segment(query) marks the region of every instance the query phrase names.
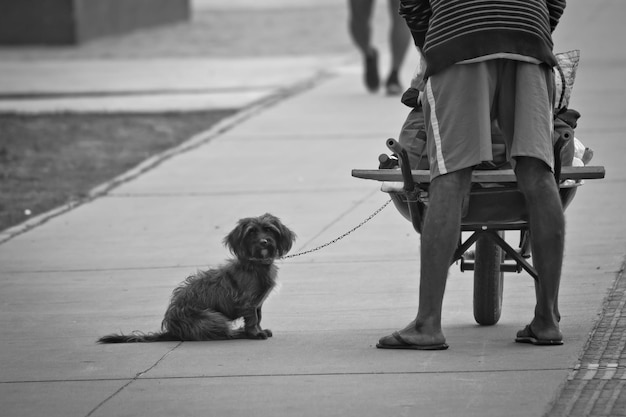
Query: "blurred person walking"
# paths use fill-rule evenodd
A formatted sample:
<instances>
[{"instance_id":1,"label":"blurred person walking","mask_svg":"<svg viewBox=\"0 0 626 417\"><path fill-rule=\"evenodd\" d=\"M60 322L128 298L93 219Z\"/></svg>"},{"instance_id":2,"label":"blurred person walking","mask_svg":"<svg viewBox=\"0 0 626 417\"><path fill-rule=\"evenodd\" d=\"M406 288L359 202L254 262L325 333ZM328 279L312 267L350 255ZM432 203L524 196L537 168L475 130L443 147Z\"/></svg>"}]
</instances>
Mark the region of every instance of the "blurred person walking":
<instances>
[{"instance_id":1,"label":"blurred person walking","mask_svg":"<svg viewBox=\"0 0 626 417\"><path fill-rule=\"evenodd\" d=\"M375 0L349 0L349 28L352 39L362 54L364 61L364 82L369 92L376 93L380 86L380 77L378 65L379 56L378 51L372 44L372 27L371 23ZM391 55L391 67L385 82L386 94L391 95L399 95L404 91L399 79L399 72L403 63L411 38L410 33L404 20L399 14L400 0L388 0L388 4L391 21L389 36L389 43Z\"/></svg>"}]
</instances>

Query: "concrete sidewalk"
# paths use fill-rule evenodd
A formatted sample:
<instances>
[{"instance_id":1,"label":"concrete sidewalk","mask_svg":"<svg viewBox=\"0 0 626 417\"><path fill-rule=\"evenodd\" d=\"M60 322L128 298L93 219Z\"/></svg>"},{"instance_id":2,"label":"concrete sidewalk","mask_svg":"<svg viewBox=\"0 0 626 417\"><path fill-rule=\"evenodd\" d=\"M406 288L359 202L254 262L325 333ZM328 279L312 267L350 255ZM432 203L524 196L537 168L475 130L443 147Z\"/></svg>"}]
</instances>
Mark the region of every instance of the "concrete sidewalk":
<instances>
[{"instance_id":1,"label":"concrete sidewalk","mask_svg":"<svg viewBox=\"0 0 626 417\"><path fill-rule=\"evenodd\" d=\"M93 59L68 62L49 59L30 62L11 60L0 62L0 112L29 114L66 112L83 113L124 113L141 112L145 113L199 111L218 109L241 109L258 103L325 74L327 70L349 62L349 57L342 55L312 56L239 58L235 59L213 58L156 58L148 60L126 59Z\"/></svg>"},{"instance_id":2,"label":"concrete sidewalk","mask_svg":"<svg viewBox=\"0 0 626 417\"><path fill-rule=\"evenodd\" d=\"M513 343L514 334L532 318L534 291L530 276L507 274L502 318L497 326L478 327L472 318L472 276L452 267L444 307L444 327L451 349L441 352L385 351L374 349L377 339L407 324L416 312L419 238L391 206L346 238L325 249L281 262L280 287L267 301L263 321L276 335L267 341L244 341L97 346L95 339L112 331L157 330L172 289L194 270L221 263L228 255L220 242L239 218L272 211L299 235L294 252L313 248L332 240L360 223L388 200L376 183L350 178L351 168L375 168L386 137L396 136L407 110L394 98L364 94L357 64L327 68L329 77L308 89L260 110L226 132L207 132L207 142L166 159L157 168L121 184L105 195L0 245L0 365L0 406L5 416L196 416L379 416L383 415L466 416L540 416L549 411L569 379L577 379L576 369L606 368L608 357L620 372L612 375L585 372L589 381L623 382L623 318L619 305L600 363L580 362L595 346L587 341L603 310L605 296L615 285L626 251L626 226L621 216L626 179L624 129L624 56L613 56L592 47L610 31L616 52L623 3L601 0L590 17L583 5L571 4L559 33L559 49L582 48L583 58L571 105L583 114L576 135L595 151L594 164L606 166L607 179L586 182L567 211L567 244L560 303L565 346L541 348ZM583 416L597 404L619 416L620 385L615 385L608 399L598 385L581 405L579 396L554 413Z\"/></svg>"}]
</instances>

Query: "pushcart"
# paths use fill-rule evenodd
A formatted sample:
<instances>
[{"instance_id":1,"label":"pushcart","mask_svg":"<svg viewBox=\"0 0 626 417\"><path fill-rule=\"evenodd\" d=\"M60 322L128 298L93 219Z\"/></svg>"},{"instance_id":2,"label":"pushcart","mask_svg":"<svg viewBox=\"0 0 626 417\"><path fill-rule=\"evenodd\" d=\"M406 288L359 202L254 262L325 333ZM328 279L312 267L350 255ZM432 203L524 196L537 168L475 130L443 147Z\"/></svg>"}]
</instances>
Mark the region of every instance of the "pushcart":
<instances>
[{"instance_id":1,"label":"pushcart","mask_svg":"<svg viewBox=\"0 0 626 417\"><path fill-rule=\"evenodd\" d=\"M537 280L537 273L531 262L528 215L523 195L517 187L515 174L512 169L474 170L470 194L464 205L461 231L471 233L466 239L462 233L451 263L459 263L461 271L473 271L474 282L473 299L473 311L476 322L481 325L493 325L499 321L502 309L504 272L525 272ZM428 190L430 182L429 170L411 170L406 150L394 139L388 139L386 145L392 152L391 158L396 159L400 169L353 169L352 177L402 185L394 190L388 191L396 208L412 225L416 232L421 233L424 216L428 208ZM559 185L559 191L564 211L570 203L584 180L605 178L605 168L600 166L560 167L559 158L556 158L555 179ZM507 231L520 231L519 248L515 249L504 239ZM554 155L560 155L560 147L564 144L557 142ZM390 158L383 154L379 159Z\"/></svg>"}]
</instances>

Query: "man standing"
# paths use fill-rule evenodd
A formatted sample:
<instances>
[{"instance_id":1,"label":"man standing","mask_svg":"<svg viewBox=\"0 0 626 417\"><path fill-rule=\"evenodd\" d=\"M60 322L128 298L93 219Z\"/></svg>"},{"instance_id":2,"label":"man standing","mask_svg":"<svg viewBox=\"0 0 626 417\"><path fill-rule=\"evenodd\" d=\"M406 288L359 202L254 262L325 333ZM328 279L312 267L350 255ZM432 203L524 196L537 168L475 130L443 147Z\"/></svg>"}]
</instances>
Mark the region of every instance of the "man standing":
<instances>
[{"instance_id":1,"label":"man standing","mask_svg":"<svg viewBox=\"0 0 626 417\"><path fill-rule=\"evenodd\" d=\"M496 121L502 131L518 182L527 204L534 265L538 273L534 319L517 333L516 342L558 346L563 343L559 325L558 295L563 257L565 222L557 185L552 172L554 161L552 138L553 124L553 68L556 64L553 48L552 34L565 8L565 0L401 0L400 10L426 63L424 90L422 94L427 130L431 178L429 205L422 232L419 306L416 318L402 330L380 339L378 348L431 350L448 348L441 326L442 305L448 271L460 234L462 202L471 184L472 168L483 161L492 160L490 125Z\"/></svg>"}]
</instances>

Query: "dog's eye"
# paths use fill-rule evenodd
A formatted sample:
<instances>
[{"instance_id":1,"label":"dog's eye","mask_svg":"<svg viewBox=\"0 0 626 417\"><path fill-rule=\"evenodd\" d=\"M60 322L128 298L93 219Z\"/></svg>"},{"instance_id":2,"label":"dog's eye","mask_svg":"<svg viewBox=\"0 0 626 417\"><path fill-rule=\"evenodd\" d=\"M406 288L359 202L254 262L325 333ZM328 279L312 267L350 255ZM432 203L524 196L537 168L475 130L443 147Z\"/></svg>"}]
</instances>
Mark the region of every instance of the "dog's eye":
<instances>
[{"instance_id":1,"label":"dog's eye","mask_svg":"<svg viewBox=\"0 0 626 417\"><path fill-rule=\"evenodd\" d=\"M275 240L280 240L281 236L281 234L279 230L275 227L271 225L267 225L269 226L264 226L262 227L263 233L265 233L272 236Z\"/></svg>"}]
</instances>

